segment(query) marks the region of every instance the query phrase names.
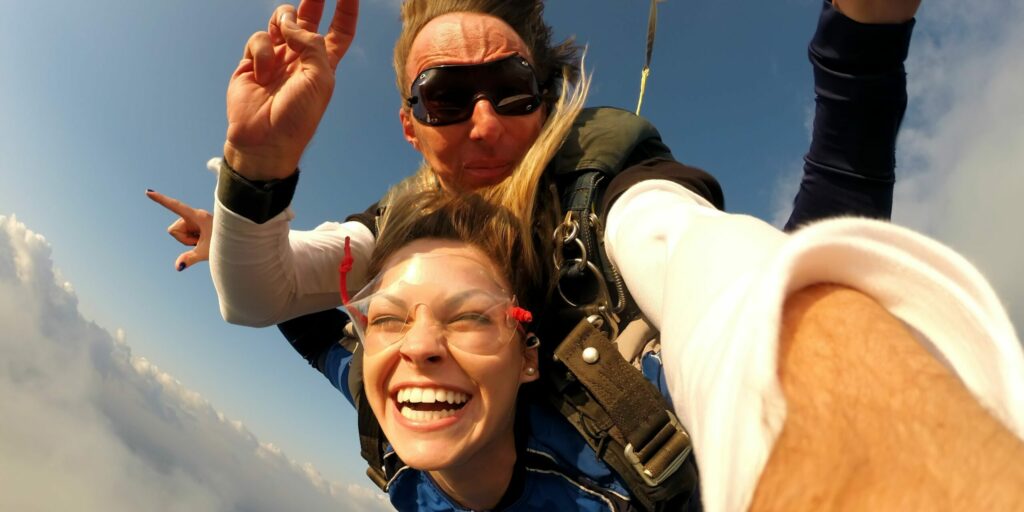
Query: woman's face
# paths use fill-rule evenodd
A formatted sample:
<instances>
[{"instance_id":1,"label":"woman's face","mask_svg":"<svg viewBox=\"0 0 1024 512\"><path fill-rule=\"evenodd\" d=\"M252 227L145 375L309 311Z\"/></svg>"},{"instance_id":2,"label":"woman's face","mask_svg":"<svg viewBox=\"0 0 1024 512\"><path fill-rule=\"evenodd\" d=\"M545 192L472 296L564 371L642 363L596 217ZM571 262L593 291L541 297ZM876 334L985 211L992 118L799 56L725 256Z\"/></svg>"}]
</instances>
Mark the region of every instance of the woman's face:
<instances>
[{"instance_id":1,"label":"woman's face","mask_svg":"<svg viewBox=\"0 0 1024 512\"><path fill-rule=\"evenodd\" d=\"M528 115L506 116L497 114L486 98L475 102L472 118L460 123L436 127L420 123L414 119L407 108L400 111L405 137L424 157L446 187L458 190L473 190L498 183L508 177L538 137L545 120L543 107ZM416 76L425 69L445 65L460 65L488 63L518 54L533 62L529 49L512 27L496 17L475 13L452 13L435 18L423 27L413 42L406 64L407 83L411 84Z\"/></svg>"},{"instance_id":2,"label":"woman's face","mask_svg":"<svg viewBox=\"0 0 1024 512\"><path fill-rule=\"evenodd\" d=\"M504 304L502 313L508 309L508 284L492 262L478 249L460 242L430 239L415 241L394 254L385 265L374 298L365 302L364 381L366 396L388 440L404 463L421 470L440 470L471 462L513 445L514 408L520 384L536 379L536 372L528 376L526 368L536 368L537 348L525 349L515 324L497 326L490 320L486 327L493 336L485 339L473 338L480 314L490 304ZM372 345L376 331L394 331L388 322L397 323L405 320L405 329L393 344Z\"/></svg>"}]
</instances>

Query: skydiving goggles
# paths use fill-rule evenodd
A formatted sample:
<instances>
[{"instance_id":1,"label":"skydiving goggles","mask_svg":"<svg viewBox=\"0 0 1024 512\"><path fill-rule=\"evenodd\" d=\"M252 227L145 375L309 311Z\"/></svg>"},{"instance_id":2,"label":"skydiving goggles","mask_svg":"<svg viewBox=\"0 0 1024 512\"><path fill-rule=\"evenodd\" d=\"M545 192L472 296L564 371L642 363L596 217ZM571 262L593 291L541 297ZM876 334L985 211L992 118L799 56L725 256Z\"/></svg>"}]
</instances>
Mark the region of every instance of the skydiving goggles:
<instances>
[{"instance_id":1,"label":"skydiving goggles","mask_svg":"<svg viewBox=\"0 0 1024 512\"><path fill-rule=\"evenodd\" d=\"M463 352L479 355L497 354L514 336L517 331L523 331L521 324L532 320L530 313L516 305L515 298L499 285L490 271L474 259L456 255L416 255L385 271L349 300L342 299L366 354L372 356L401 343L412 335L444 339L448 346Z\"/></svg>"},{"instance_id":2,"label":"skydiving goggles","mask_svg":"<svg viewBox=\"0 0 1024 512\"><path fill-rule=\"evenodd\" d=\"M517 54L503 59L482 64L466 65L443 65L422 70L412 83L410 96L405 100L415 119L427 125L440 126L463 122L472 116L476 103L481 99L487 99L498 114L505 116L518 116L532 114L542 103L542 92L533 69L524 57Z\"/></svg>"}]
</instances>

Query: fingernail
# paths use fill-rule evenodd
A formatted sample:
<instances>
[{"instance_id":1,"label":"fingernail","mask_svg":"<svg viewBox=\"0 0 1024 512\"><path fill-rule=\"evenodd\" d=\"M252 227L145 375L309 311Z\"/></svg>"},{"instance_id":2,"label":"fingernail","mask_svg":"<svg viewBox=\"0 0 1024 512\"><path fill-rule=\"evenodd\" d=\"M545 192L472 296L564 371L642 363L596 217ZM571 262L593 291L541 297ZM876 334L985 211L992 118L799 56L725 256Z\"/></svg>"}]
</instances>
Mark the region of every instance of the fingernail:
<instances>
[{"instance_id":1,"label":"fingernail","mask_svg":"<svg viewBox=\"0 0 1024 512\"><path fill-rule=\"evenodd\" d=\"M179 272L181 272L186 266L187 265L183 262L180 262L177 268L178 273Z\"/></svg>"},{"instance_id":2,"label":"fingernail","mask_svg":"<svg viewBox=\"0 0 1024 512\"><path fill-rule=\"evenodd\" d=\"M154 192L154 190L149 188L147 188L146 191L149 192Z\"/></svg>"},{"instance_id":3,"label":"fingernail","mask_svg":"<svg viewBox=\"0 0 1024 512\"><path fill-rule=\"evenodd\" d=\"M282 13L282 14L279 18L279 23L283 25L286 21L295 22L295 14L290 12L285 12L287 13Z\"/></svg>"}]
</instances>

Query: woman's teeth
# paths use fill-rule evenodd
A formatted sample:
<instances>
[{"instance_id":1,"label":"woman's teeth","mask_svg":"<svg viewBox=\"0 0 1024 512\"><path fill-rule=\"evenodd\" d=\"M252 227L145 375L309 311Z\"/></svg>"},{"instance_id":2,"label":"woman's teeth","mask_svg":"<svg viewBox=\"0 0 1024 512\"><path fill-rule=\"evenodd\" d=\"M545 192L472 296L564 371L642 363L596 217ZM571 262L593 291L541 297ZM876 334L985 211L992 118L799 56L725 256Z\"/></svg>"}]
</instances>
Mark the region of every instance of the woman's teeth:
<instances>
[{"instance_id":1,"label":"woman's teeth","mask_svg":"<svg viewBox=\"0 0 1024 512\"><path fill-rule=\"evenodd\" d=\"M415 421L423 422L430 421L434 421L449 417L454 415L456 411L451 409L426 411L413 409L407 406L403 406L401 409L401 414L406 418Z\"/></svg>"},{"instance_id":2,"label":"woman's teeth","mask_svg":"<svg viewBox=\"0 0 1024 512\"><path fill-rule=\"evenodd\" d=\"M410 420L423 422L434 421L452 416L465 405L469 397L466 393L435 388L410 387L398 391L397 398L401 414Z\"/></svg>"},{"instance_id":3,"label":"woman's teeth","mask_svg":"<svg viewBox=\"0 0 1024 512\"><path fill-rule=\"evenodd\" d=\"M463 404L467 401L468 397L465 393L454 391L450 391L438 388L429 388L412 387L403 389L398 392L397 399L399 403L446 403L459 405Z\"/></svg>"}]
</instances>

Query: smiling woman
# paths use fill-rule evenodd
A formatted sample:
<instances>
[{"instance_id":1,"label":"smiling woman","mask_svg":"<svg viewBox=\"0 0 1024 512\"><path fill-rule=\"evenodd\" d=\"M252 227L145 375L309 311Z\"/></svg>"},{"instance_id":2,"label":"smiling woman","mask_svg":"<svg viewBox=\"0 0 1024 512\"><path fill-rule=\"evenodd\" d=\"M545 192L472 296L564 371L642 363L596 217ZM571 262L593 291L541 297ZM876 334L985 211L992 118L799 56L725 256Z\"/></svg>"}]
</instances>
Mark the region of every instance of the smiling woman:
<instances>
[{"instance_id":1,"label":"smiling woman","mask_svg":"<svg viewBox=\"0 0 1024 512\"><path fill-rule=\"evenodd\" d=\"M528 329L544 278L529 276L524 259L538 257L520 248L523 235L515 216L475 195L453 197L437 190L396 196L388 211L403 212L386 219L368 268L377 277L345 304L363 350L352 353L337 344L331 352L361 359L364 396L391 447L385 459L392 503L400 510L522 509L537 510L555 507L589 510L609 510L629 503L623 485L563 419L519 396L522 385L539 379L538 340ZM340 388L349 385L346 379L336 380Z\"/></svg>"}]
</instances>

